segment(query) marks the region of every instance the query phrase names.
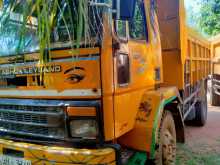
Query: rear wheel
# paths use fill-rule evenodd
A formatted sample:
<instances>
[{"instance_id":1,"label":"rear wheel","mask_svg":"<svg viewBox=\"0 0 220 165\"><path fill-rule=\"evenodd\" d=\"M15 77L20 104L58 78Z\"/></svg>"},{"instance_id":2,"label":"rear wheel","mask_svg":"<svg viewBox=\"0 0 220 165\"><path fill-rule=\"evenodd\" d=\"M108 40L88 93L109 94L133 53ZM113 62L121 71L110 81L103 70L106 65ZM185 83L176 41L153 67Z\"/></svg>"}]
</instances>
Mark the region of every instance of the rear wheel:
<instances>
[{"instance_id":1,"label":"rear wheel","mask_svg":"<svg viewBox=\"0 0 220 165\"><path fill-rule=\"evenodd\" d=\"M175 165L176 157L176 133L174 120L172 115L171 112L165 110L159 131L159 138L158 136L159 142L158 140L159 145L157 150L156 151L155 161L154 164L159 165Z\"/></svg>"},{"instance_id":2,"label":"rear wheel","mask_svg":"<svg viewBox=\"0 0 220 165\"><path fill-rule=\"evenodd\" d=\"M198 101L196 102L195 107L195 120L194 118L193 123L197 126L204 126L206 124L207 118L207 113L208 109L207 104L207 81L204 81L202 84L200 92L200 96Z\"/></svg>"},{"instance_id":3,"label":"rear wheel","mask_svg":"<svg viewBox=\"0 0 220 165\"><path fill-rule=\"evenodd\" d=\"M186 119L185 123L188 125L197 126L204 126L206 124L207 118L208 109L207 102L207 81L203 81L200 90L199 95L196 102L194 107L191 111L187 118Z\"/></svg>"},{"instance_id":4,"label":"rear wheel","mask_svg":"<svg viewBox=\"0 0 220 165\"><path fill-rule=\"evenodd\" d=\"M195 104L196 118L195 116L194 123L198 126L204 126L206 124L207 118L207 109L208 111L207 102L207 98L205 95L205 98L203 100L199 101Z\"/></svg>"}]
</instances>

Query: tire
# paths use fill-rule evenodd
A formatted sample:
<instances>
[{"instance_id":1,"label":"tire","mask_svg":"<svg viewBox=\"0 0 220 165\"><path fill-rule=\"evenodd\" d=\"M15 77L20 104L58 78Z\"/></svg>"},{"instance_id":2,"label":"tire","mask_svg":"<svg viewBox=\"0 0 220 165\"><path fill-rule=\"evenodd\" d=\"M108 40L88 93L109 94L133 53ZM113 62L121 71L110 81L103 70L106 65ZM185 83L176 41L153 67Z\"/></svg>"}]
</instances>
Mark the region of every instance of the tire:
<instances>
[{"instance_id":1,"label":"tire","mask_svg":"<svg viewBox=\"0 0 220 165\"><path fill-rule=\"evenodd\" d=\"M207 118L208 109L207 104L207 99L205 96L205 99L201 101L198 101L195 105L196 116L194 120L195 125L198 126L204 126L206 124Z\"/></svg>"},{"instance_id":2,"label":"tire","mask_svg":"<svg viewBox=\"0 0 220 165\"><path fill-rule=\"evenodd\" d=\"M153 164L158 165L175 165L176 159L176 134L175 123L172 115L171 112L167 111L165 111L162 119L160 128L158 133L158 141L159 145L156 151L155 159Z\"/></svg>"},{"instance_id":3,"label":"tire","mask_svg":"<svg viewBox=\"0 0 220 165\"><path fill-rule=\"evenodd\" d=\"M193 126L201 126L201 127L205 125L207 121L208 106L207 101L207 88L206 81L204 81L201 87L199 95L198 100L195 104L194 108L187 118L190 118L190 120L187 120L186 118L185 124ZM194 116L192 119L190 116L190 115Z\"/></svg>"},{"instance_id":4,"label":"tire","mask_svg":"<svg viewBox=\"0 0 220 165\"><path fill-rule=\"evenodd\" d=\"M195 116L196 114L194 121L193 119L193 123L197 126L204 126L206 124L207 118L208 109L207 102L207 83L208 82L204 81L203 86L202 84L200 99L196 102L195 107Z\"/></svg>"}]
</instances>

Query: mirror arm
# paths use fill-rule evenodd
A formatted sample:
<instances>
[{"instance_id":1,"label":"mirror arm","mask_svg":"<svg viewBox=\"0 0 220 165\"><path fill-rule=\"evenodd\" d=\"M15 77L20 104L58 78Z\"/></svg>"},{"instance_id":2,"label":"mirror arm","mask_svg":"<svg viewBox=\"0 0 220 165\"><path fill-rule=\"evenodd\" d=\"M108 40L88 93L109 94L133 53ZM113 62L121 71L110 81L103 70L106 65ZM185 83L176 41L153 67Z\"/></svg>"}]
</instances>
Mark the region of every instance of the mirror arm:
<instances>
[{"instance_id":1,"label":"mirror arm","mask_svg":"<svg viewBox=\"0 0 220 165\"><path fill-rule=\"evenodd\" d=\"M112 33L113 43L113 47L118 50L119 48L120 50L120 46L123 42L123 44L127 44L128 40L129 39L123 39L118 37L116 33L114 28L112 28Z\"/></svg>"},{"instance_id":2,"label":"mirror arm","mask_svg":"<svg viewBox=\"0 0 220 165\"><path fill-rule=\"evenodd\" d=\"M119 50L120 48L120 42L121 44L119 37L117 36L115 31L113 27L112 29L112 33L113 43L113 47L114 49Z\"/></svg>"}]
</instances>

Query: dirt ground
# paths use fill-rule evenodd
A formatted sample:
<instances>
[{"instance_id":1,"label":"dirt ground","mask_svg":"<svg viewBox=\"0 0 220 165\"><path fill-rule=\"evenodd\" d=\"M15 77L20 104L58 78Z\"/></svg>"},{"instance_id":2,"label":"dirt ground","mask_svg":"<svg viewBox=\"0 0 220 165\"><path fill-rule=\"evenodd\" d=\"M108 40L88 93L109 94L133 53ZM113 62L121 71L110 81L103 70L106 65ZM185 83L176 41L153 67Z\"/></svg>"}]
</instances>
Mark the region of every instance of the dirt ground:
<instances>
[{"instance_id":1,"label":"dirt ground","mask_svg":"<svg viewBox=\"0 0 220 165\"><path fill-rule=\"evenodd\" d=\"M183 145L179 144L178 146L177 153L177 165L220 165L220 107L213 107L209 106L208 119L207 123L205 127L193 127L187 126L186 129L186 144Z\"/></svg>"}]
</instances>

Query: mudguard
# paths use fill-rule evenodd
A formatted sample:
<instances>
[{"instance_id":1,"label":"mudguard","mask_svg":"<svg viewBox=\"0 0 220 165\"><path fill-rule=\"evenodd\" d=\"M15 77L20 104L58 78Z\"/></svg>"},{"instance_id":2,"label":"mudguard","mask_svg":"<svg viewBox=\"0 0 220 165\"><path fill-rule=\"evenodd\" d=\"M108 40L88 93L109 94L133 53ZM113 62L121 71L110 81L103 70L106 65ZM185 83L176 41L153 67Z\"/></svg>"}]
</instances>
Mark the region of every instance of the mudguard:
<instances>
[{"instance_id":1,"label":"mudguard","mask_svg":"<svg viewBox=\"0 0 220 165\"><path fill-rule=\"evenodd\" d=\"M144 151L148 153L148 158L153 159L154 159L155 154L155 150L157 142L158 131L162 117L162 116L165 106L174 102L180 102L181 100L179 93L176 87L166 87L156 90L152 91L148 91L143 95L141 103L136 118L136 122L133 130L129 132L123 136L119 139L120 144L122 144L126 146L140 151ZM176 113L180 113L177 107L176 109ZM179 122L183 122L181 119Z\"/></svg>"}]
</instances>

